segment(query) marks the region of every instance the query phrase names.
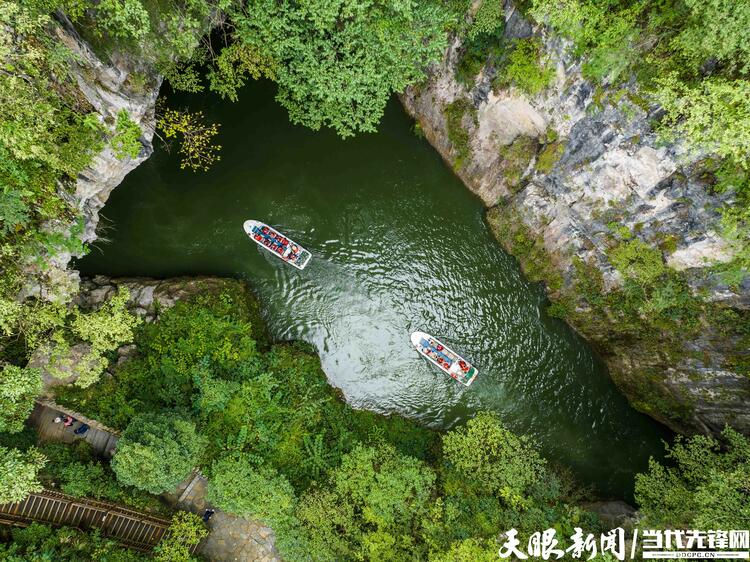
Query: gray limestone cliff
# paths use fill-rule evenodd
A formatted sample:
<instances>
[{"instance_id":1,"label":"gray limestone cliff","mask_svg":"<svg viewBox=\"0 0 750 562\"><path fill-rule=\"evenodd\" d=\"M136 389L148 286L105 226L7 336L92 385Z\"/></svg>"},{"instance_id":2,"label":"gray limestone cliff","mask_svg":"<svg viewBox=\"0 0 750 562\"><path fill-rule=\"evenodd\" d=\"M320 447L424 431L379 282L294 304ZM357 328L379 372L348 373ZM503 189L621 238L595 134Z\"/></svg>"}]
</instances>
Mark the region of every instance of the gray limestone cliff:
<instances>
[{"instance_id":1,"label":"gray limestone cliff","mask_svg":"<svg viewBox=\"0 0 750 562\"><path fill-rule=\"evenodd\" d=\"M61 194L83 219L82 242L89 244L97 239L96 230L100 220L99 213L114 188L121 183L126 175L149 157L153 151L152 141L155 127L155 106L162 80L154 70L134 57L116 51L109 54L106 61L102 60L72 26L64 15L57 14L58 24L54 31L58 39L72 52L71 69L81 96L86 100L108 128L113 128L119 112L125 110L142 131L140 153L134 158L127 157L118 158L109 144L94 157L90 165L78 177L72 194L61 188ZM60 252L50 259L43 270L34 272L43 283L27 287L26 294L41 294L42 297L66 301L77 291L78 273L67 266L74 256L67 252ZM49 229L67 231L71 229L70 224L50 224Z\"/></svg>"},{"instance_id":2,"label":"gray limestone cliff","mask_svg":"<svg viewBox=\"0 0 750 562\"><path fill-rule=\"evenodd\" d=\"M679 431L719 432L726 422L750 434L750 378L734 366L748 361L747 338L733 327L725 331L702 316L698 329L639 333L630 326L625 330L613 307L595 306L581 294L581 273L596 277L602 295L610 294L623 287L623 279L608 257L617 240L617 230L660 249L664 265L684 278L693 294L737 322L747 321L750 304L750 279L737 286L725 285L709 266L731 260L733 249L717 234L718 209L730 195L713 195L706 181L705 158L687 152L680 143L661 143L651 124L661 111L641 96L633 84L607 90L583 79L580 60L570 54L570 45L541 26L531 24L506 1L504 34L507 41L535 36L542 42L543 61L555 70L551 85L535 96L526 95L515 87L492 87L496 69L486 64L470 88L454 78L463 45L457 39L449 46L442 63L432 68L427 82L405 92L401 98L406 110L416 119L421 130L469 188L489 207L488 221L503 245L517 256L531 277L546 281L551 300L568 299L572 312L564 317L597 348L609 366L612 377L635 406ZM457 137L449 118L456 108L464 134Z\"/></svg>"}]
</instances>

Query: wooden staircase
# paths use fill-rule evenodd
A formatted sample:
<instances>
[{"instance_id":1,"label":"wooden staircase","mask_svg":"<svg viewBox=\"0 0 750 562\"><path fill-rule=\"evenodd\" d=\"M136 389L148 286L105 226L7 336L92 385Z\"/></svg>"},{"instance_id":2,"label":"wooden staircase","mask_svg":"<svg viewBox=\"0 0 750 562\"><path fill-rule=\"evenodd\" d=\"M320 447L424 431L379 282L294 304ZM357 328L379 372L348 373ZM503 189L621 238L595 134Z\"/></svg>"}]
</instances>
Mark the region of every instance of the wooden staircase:
<instances>
[{"instance_id":1,"label":"wooden staircase","mask_svg":"<svg viewBox=\"0 0 750 562\"><path fill-rule=\"evenodd\" d=\"M95 528L101 530L103 536L113 539L130 548L143 552L149 552L163 538L168 535L169 520L138 512L116 504L83 498L76 498L50 489L37 493L32 493L25 500L11 504L0 504L0 524L26 527L33 522L45 523L54 526L66 526L84 530Z\"/></svg>"}]
</instances>

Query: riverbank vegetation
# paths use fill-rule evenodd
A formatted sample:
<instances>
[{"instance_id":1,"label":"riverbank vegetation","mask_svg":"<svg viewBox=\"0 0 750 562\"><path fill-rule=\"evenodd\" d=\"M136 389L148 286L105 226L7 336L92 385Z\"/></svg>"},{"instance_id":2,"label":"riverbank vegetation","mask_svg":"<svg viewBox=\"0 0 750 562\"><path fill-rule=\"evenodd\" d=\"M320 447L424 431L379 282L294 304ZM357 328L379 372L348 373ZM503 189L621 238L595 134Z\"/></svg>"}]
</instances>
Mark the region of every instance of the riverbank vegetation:
<instances>
[{"instance_id":1,"label":"riverbank vegetation","mask_svg":"<svg viewBox=\"0 0 750 562\"><path fill-rule=\"evenodd\" d=\"M568 537L576 525L595 532L601 523L579 505L583 495L565 474L542 459L531 442L513 434L498 418L486 413L443 435L400 418L350 409L328 385L315 355L301 344L271 344L246 302L226 293L175 305L154 324L140 324L125 310L126 294L119 294L98 311L85 313L68 303L69 278L48 278L49 264L57 257L82 254L84 223L74 195L77 178L106 147L122 160L139 156L143 131L126 110L105 121L81 92L69 49L59 38L61 28L71 23L105 63L126 56L141 63L128 79L128 88L143 93L161 73L176 91L212 91L234 100L247 80L264 77L277 82L277 98L294 122L316 129L329 126L342 136L375 131L389 96L425 78L428 64L439 61L451 32L465 37L458 78L469 85L490 56L496 68L495 88L511 85L534 96L553 80L539 40L533 37L502 42L503 10L499 0L482 1L474 18L467 18L468 2L361 3L353 0L300 4L270 2L103 0L93 5L72 0L17 0L0 6L0 261L0 325L3 352L0 431L17 436L0 444L0 503L18 501L43 484L60 486L64 491L153 509L153 494L169 491L197 465L210 476L209 499L229 513L260 519L274 527L282 554L291 561L315 556L321 560L494 558L498 533L513 527L525 535L551 527ZM735 284L748 272L750 234L748 152L749 10L720 2L673 1L641 3L537 0L523 3L524 11L572 39L583 57L585 76L609 86L636 78L645 95L665 109L657 125L664 138L684 137L693 149L717 155L706 162L715 191L735 193L734 202L722 209L722 231L738 250L736 260L719 268ZM624 279L623 287L604 296L597 269L576 261L574 288L589 304L586 315L611 319L623 335L699 331L707 318L723 329L724 337L750 338L745 318L693 296L682 277L664 266L661 253L627 232L614 228L608 258ZM669 467L655 462L636 482L636 495L646 521L653 525L725 527L728 514L748 517L748 442L728 429L722 442L700 437L675 445ZM59 389L59 401L124 432L111 466L78 447L22 443L23 423L41 386L41 371L26 365L33 355L43 356L51 374L78 375L76 384ZM136 554L115 554L110 543L93 534L35 526L12 534L13 545L0 545L0 554L20 560L43 555L66 559L138 560ZM217 160L217 125L205 124L201 115L165 110L157 121L165 138L181 137L184 167L200 171ZM536 264L530 276L560 291L564 281L531 233L505 220L513 250ZM446 111L449 133L464 165L469 141L463 122L476 116L470 103L457 100ZM536 164L540 172L550 171L565 145L550 140ZM137 356L116 367L111 352L135 339ZM84 344L86 358L72 374L66 359L74 343ZM554 310L561 315L582 313L564 294ZM166 560L185 545L164 546L156 554ZM735 368L748 370L747 357L738 356ZM108 366L115 375L100 378Z\"/></svg>"},{"instance_id":2,"label":"riverbank vegetation","mask_svg":"<svg viewBox=\"0 0 750 562\"><path fill-rule=\"evenodd\" d=\"M3 458L13 466L0 467L3 498L20 498L43 483L71 494L120 502L142 510L164 512L152 493L169 492L198 465L209 477L208 499L216 507L242 517L259 519L274 529L278 547L286 560L345 560L406 559L451 560L460 555L473 560L496 556L498 533L515 527L523 538L540 529L555 528L564 547L577 526L594 533L604 529L597 516L580 505L592 496L578 488L568 473L543 459L529 440L511 433L496 415L482 412L466 424L441 434L397 416L384 416L348 407L326 381L318 359L304 344L271 344L250 295L223 292L182 301L162 313L158 322L135 327L136 354L124 363L107 367L114 374L86 387L60 386L55 400L123 431L111 466L94 456L87 445L37 444L32 430L2 435ZM654 527L698 524L713 528L726 523L726 509L744 518L750 503L744 484L750 470L750 442L728 428L723 443L702 436L675 443L666 466L652 459L648 472L637 476L636 495L644 520ZM67 530L40 529L28 544L21 534L9 551L20 557L36 548L63 548ZM100 540L96 535L73 535L68 540L81 543L82 552Z\"/></svg>"},{"instance_id":3,"label":"riverbank vegetation","mask_svg":"<svg viewBox=\"0 0 750 562\"><path fill-rule=\"evenodd\" d=\"M447 561L460 552L472 560L496 554L498 532L515 527L524 535L554 526L565 541L576 525L594 532L602 526L595 515L578 506L586 497L566 474L539 456L532 442L509 431L494 414L480 414L466 424L441 435L397 416L386 417L349 408L327 383L316 356L300 344L271 344L246 298L226 293L180 303L162 314L159 322L137 328L138 355L116 369L114 376L87 388L63 387L56 400L125 431L125 446L119 447L112 464L115 474L129 485L153 492L172 489L180 465L185 477L195 463L209 476L208 500L221 509L240 516L261 519L274 529L281 554L289 560L333 560L422 558ZM702 524L721 525L721 509L728 505L747 510L750 500L742 482L750 466L750 446L745 438L727 429L725 445L704 437L677 443L672 451L674 466L651 461L649 472L638 476L635 493L646 518L655 525L683 524L691 504L678 514L671 499L678 493L696 494ZM158 437L147 437L155 418L171 427L184 426L186 432L160 431ZM717 462L698 466L692 461L710 453Z\"/></svg>"},{"instance_id":4,"label":"riverbank vegetation","mask_svg":"<svg viewBox=\"0 0 750 562\"><path fill-rule=\"evenodd\" d=\"M575 524L598 529L597 517L576 506L581 496L568 475L552 468L526 439L515 436L493 415L482 413L465 426L441 435L395 415L387 417L349 408L326 382L317 357L300 344L269 344L243 298L225 293L180 303L163 313L159 322L137 328L138 355L116 369L115 375L87 388L63 387L56 400L124 431L111 467L121 482L153 493L170 490L198 464L209 476L208 498L219 508L241 516L259 518L274 528L281 553L289 560L306 559L314 552L319 560L404 559L418 555L438 559L459 548L477 555L495 552L498 530L514 527L528 534L540 527L558 526L570 535ZM164 431L152 432L154 424L165 425Z\"/></svg>"}]
</instances>

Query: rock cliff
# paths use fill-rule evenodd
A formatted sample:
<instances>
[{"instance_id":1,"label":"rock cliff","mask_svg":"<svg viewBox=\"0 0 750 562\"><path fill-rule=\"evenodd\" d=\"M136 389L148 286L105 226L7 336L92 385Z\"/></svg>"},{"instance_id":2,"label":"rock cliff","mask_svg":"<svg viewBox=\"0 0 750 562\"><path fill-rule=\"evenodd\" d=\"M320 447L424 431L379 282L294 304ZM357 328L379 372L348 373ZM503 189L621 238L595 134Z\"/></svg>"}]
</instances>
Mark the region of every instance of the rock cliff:
<instances>
[{"instance_id":1,"label":"rock cliff","mask_svg":"<svg viewBox=\"0 0 750 562\"><path fill-rule=\"evenodd\" d=\"M750 279L730 287L709 266L731 260L732 248L717 234L718 209L729 195L711 194L706 159L686 151L680 143L662 143L651 126L661 111L641 96L633 83L611 89L593 85L581 76L581 61L571 54L570 44L525 19L510 2L506 2L504 36L506 42L535 36L542 44L542 61L555 72L550 86L532 97L513 87L492 87L497 70L487 63L469 87L455 79L463 45L457 39L450 45L441 64L432 68L427 82L402 94L402 102L428 139L469 188L489 206L488 221L502 244L517 257L531 278L546 282L556 313L564 317L597 348L609 365L611 375L635 406L679 431L719 432L726 422L750 433L750 379L744 371L748 359L746 327L750 305ZM656 251L669 279L685 284L701 310L689 328L680 329L681 316L665 325L641 329L648 323L642 310L626 320L614 297L628 298L622 273L613 266L612 251L620 245L638 251L640 242ZM464 132L455 134L456 122Z\"/></svg>"},{"instance_id":2,"label":"rock cliff","mask_svg":"<svg viewBox=\"0 0 750 562\"><path fill-rule=\"evenodd\" d=\"M140 141L142 147L137 157L118 158L109 145L96 155L90 165L79 175L73 194L61 189L61 195L78 211L83 220L82 242L87 244L97 240L96 230L99 223L99 212L106 202L112 190L119 185L126 175L150 156L153 151L152 142L155 125L155 105L162 79L152 68L142 63L134 57L115 51L107 54L106 63L87 43L64 15L58 13L56 17L59 24L54 31L60 41L72 52L71 69L79 89L80 93L99 115L103 123L110 128L114 126L119 112L124 109L143 132ZM67 301L77 289L78 273L66 266L74 256L67 252L60 252L50 259L47 267L36 275L45 280L44 285L53 290L48 294L42 292L42 296ZM72 226L53 224L49 228L70 231ZM39 286L28 287L26 293L41 293Z\"/></svg>"}]
</instances>

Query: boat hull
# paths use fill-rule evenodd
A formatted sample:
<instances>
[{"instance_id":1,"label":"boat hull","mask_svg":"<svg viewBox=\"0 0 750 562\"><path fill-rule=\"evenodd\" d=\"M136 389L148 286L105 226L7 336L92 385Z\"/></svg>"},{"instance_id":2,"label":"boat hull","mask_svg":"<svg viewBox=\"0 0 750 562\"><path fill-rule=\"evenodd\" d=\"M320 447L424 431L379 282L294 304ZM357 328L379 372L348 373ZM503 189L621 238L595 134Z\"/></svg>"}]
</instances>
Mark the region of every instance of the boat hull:
<instances>
[{"instance_id":1,"label":"boat hull","mask_svg":"<svg viewBox=\"0 0 750 562\"><path fill-rule=\"evenodd\" d=\"M251 220L246 220L243 224L243 229L250 239L261 247L285 262L300 270L305 269L311 258L310 252L272 227L259 221Z\"/></svg>"},{"instance_id":2,"label":"boat hull","mask_svg":"<svg viewBox=\"0 0 750 562\"><path fill-rule=\"evenodd\" d=\"M444 344L432 336L423 332L418 331L411 333L411 342L420 354L446 374L465 386L470 386L478 374L477 369L459 355Z\"/></svg>"}]
</instances>

